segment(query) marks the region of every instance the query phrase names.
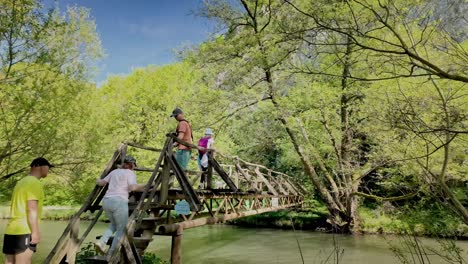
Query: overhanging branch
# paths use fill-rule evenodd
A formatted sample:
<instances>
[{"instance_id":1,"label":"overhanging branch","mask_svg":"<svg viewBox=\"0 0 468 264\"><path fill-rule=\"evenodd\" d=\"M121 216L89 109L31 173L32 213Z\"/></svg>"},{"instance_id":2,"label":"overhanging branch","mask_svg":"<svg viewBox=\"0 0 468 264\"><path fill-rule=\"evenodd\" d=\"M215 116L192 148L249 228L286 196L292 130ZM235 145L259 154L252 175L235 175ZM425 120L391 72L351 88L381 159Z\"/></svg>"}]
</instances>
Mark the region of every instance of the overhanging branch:
<instances>
[{"instance_id":1,"label":"overhanging branch","mask_svg":"<svg viewBox=\"0 0 468 264\"><path fill-rule=\"evenodd\" d=\"M370 194L368 194L361 192L355 192L350 195L355 196L360 196L366 198L375 200L381 202L387 201L389 202L402 200L406 200L411 198L415 196L419 193L419 190L416 191L416 192L403 195L399 196L389 197L382 197Z\"/></svg>"}]
</instances>

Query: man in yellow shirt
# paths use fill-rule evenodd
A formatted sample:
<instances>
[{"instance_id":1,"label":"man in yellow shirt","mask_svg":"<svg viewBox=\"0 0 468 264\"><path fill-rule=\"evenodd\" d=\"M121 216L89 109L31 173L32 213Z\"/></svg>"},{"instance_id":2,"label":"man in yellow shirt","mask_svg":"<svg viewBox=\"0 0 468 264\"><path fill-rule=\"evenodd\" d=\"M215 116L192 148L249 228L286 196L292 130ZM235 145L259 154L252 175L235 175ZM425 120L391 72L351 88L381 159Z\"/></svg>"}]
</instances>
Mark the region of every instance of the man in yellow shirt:
<instances>
[{"instance_id":1,"label":"man in yellow shirt","mask_svg":"<svg viewBox=\"0 0 468 264\"><path fill-rule=\"evenodd\" d=\"M13 191L10 213L10 219L7 225L5 232L3 248L3 252L6 256L6 264L27 264L31 263L33 254L36 250L37 245L40 241L39 223L42 212L42 206L44 198L43 186L40 180L48 175L49 168L54 167L44 158L40 157L33 160L30 166L31 167L29 175L18 181Z\"/></svg>"}]
</instances>

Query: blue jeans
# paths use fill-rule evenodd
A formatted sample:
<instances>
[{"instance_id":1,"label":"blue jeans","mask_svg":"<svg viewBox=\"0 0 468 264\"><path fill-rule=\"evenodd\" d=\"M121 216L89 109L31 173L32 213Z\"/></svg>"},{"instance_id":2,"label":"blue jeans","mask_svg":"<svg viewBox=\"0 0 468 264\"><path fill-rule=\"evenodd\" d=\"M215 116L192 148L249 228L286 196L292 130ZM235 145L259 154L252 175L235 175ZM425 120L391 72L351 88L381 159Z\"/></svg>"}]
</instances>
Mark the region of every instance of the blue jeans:
<instances>
[{"instance_id":1,"label":"blue jeans","mask_svg":"<svg viewBox=\"0 0 468 264\"><path fill-rule=\"evenodd\" d=\"M177 150L176 154L175 155L177 162L182 169L182 170L186 171L190 160L191 155L191 151L189 150Z\"/></svg>"},{"instance_id":2,"label":"blue jeans","mask_svg":"<svg viewBox=\"0 0 468 264\"><path fill-rule=\"evenodd\" d=\"M110 237L115 233L115 234L111 248L115 248L120 238L126 231L126 226L128 222L128 202L126 199L119 197L105 197L103 200L103 208L105 212L111 223L100 239L99 242L106 245Z\"/></svg>"}]
</instances>

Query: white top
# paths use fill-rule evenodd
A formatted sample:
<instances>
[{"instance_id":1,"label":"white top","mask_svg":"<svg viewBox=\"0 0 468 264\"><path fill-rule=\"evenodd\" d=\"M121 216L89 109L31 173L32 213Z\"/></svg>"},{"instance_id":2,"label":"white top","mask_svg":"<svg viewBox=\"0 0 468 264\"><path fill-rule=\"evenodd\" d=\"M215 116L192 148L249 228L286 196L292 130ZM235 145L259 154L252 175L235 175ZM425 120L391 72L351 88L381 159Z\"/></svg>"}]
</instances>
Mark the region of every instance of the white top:
<instances>
[{"instance_id":1,"label":"white top","mask_svg":"<svg viewBox=\"0 0 468 264\"><path fill-rule=\"evenodd\" d=\"M127 200L129 195L131 185L137 185L136 178L136 174L132 170L128 169L115 169L106 176L103 180L109 183L108 189L104 197L121 197Z\"/></svg>"},{"instance_id":2,"label":"white top","mask_svg":"<svg viewBox=\"0 0 468 264\"><path fill-rule=\"evenodd\" d=\"M207 148L211 148L214 143L214 139L212 138L210 138L207 143Z\"/></svg>"}]
</instances>

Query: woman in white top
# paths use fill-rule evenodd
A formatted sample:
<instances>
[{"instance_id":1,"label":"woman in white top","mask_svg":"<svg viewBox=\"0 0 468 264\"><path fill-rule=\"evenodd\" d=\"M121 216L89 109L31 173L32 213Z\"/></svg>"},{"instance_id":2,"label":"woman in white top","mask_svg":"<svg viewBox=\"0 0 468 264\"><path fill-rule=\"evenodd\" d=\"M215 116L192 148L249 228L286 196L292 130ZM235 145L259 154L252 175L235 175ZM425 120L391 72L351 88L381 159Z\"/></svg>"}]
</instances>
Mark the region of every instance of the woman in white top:
<instances>
[{"instance_id":1,"label":"woman in white top","mask_svg":"<svg viewBox=\"0 0 468 264\"><path fill-rule=\"evenodd\" d=\"M109 184L108 189L103 199L103 208L111 223L98 242L95 243L96 250L102 254L105 254L105 246L112 235L115 234L111 248L115 249L119 239L124 234L128 220L128 199L130 191L143 191L145 186L145 185L136 183L136 176L133 170L137 166L134 158L130 156L126 156L122 168L113 170L105 178L97 180L97 185L102 186Z\"/></svg>"}]
</instances>

